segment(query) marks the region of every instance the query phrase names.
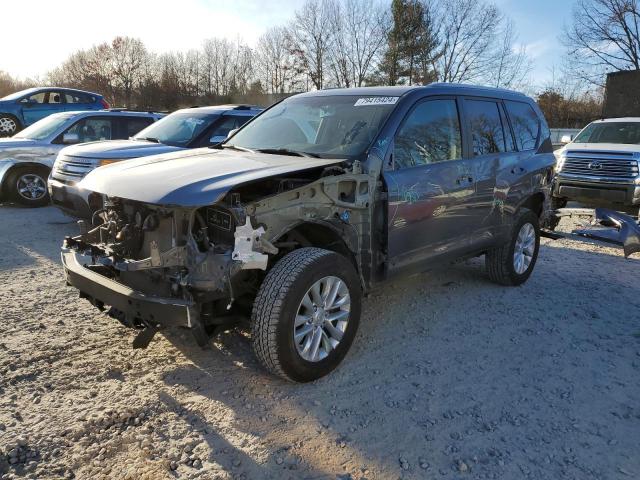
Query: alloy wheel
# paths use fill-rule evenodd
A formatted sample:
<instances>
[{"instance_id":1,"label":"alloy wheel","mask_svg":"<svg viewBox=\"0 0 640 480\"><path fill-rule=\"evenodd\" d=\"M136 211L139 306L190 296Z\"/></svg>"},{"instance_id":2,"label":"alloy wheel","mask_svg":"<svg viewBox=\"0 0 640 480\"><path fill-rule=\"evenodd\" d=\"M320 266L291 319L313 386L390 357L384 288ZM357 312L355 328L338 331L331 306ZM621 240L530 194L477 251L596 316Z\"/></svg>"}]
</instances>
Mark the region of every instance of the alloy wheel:
<instances>
[{"instance_id":1,"label":"alloy wheel","mask_svg":"<svg viewBox=\"0 0 640 480\"><path fill-rule=\"evenodd\" d=\"M39 200L45 196L47 192L46 182L43 178L36 174L28 173L18 177L16 186L18 194L23 198L29 201Z\"/></svg>"},{"instance_id":2,"label":"alloy wheel","mask_svg":"<svg viewBox=\"0 0 640 480\"><path fill-rule=\"evenodd\" d=\"M10 117L0 117L0 135L6 135L10 136L14 134L17 129L17 125L15 120Z\"/></svg>"},{"instance_id":3,"label":"alloy wheel","mask_svg":"<svg viewBox=\"0 0 640 480\"><path fill-rule=\"evenodd\" d=\"M531 264L535 250L536 236L536 232L534 226L530 223L523 224L518 233L515 244L513 258L513 264L515 272L519 275L523 274L527 271Z\"/></svg>"},{"instance_id":4,"label":"alloy wheel","mask_svg":"<svg viewBox=\"0 0 640 480\"><path fill-rule=\"evenodd\" d=\"M294 341L298 352L303 359L312 362L319 362L328 356L338 345L344 336L349 320L351 303L349 291L345 282L336 276L327 276L315 282L305 294L298 308L294 324Z\"/></svg>"}]
</instances>

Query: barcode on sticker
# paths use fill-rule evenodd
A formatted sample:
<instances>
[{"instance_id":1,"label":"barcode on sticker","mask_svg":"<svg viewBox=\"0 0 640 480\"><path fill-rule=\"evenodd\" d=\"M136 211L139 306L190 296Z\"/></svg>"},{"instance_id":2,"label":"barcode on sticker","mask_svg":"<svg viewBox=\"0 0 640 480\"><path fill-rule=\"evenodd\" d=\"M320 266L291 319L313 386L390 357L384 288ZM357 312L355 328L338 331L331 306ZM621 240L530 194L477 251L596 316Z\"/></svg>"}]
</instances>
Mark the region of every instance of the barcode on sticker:
<instances>
[{"instance_id":1,"label":"barcode on sticker","mask_svg":"<svg viewBox=\"0 0 640 480\"><path fill-rule=\"evenodd\" d=\"M355 102L354 106L380 105L392 105L396 103L399 97L368 97L364 98L360 98Z\"/></svg>"}]
</instances>

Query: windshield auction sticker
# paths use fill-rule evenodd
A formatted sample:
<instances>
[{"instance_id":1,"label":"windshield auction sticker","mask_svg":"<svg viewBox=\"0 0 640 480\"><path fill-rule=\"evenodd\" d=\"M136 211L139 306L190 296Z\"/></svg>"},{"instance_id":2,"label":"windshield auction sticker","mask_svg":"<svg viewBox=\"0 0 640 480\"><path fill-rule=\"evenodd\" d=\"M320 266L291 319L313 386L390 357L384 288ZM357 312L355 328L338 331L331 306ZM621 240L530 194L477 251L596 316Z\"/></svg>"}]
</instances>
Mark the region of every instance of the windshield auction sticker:
<instances>
[{"instance_id":1,"label":"windshield auction sticker","mask_svg":"<svg viewBox=\"0 0 640 480\"><path fill-rule=\"evenodd\" d=\"M354 106L382 105L392 105L397 102L399 97L368 97L364 98L360 98L355 102Z\"/></svg>"}]
</instances>

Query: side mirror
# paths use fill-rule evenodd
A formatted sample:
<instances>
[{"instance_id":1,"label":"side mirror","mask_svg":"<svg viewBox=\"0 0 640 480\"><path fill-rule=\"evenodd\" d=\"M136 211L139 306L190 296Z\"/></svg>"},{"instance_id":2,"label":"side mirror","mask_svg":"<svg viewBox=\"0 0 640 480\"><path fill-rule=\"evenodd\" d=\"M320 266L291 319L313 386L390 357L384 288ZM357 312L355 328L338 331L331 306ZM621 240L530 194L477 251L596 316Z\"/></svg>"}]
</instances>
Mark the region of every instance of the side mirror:
<instances>
[{"instance_id":1,"label":"side mirror","mask_svg":"<svg viewBox=\"0 0 640 480\"><path fill-rule=\"evenodd\" d=\"M567 144L571 142L572 140L572 136L570 135L563 135L560 140L560 143L563 144Z\"/></svg>"},{"instance_id":2,"label":"side mirror","mask_svg":"<svg viewBox=\"0 0 640 480\"><path fill-rule=\"evenodd\" d=\"M63 136L62 143L68 145L75 144L79 143L80 139L79 140L79 135L75 133L65 133Z\"/></svg>"},{"instance_id":3,"label":"side mirror","mask_svg":"<svg viewBox=\"0 0 640 480\"><path fill-rule=\"evenodd\" d=\"M236 129L231 129L228 133L226 138L228 139L229 138L233 136L239 129L240 128L234 128Z\"/></svg>"}]
</instances>

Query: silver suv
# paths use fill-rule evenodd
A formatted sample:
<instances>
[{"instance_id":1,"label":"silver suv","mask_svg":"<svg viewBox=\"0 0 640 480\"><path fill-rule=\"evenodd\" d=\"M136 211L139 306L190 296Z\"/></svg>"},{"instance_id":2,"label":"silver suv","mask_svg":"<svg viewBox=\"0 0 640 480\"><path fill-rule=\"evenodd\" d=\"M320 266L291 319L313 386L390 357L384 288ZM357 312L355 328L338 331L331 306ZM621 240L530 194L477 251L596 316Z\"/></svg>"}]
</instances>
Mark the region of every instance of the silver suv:
<instances>
[{"instance_id":1,"label":"silver suv","mask_svg":"<svg viewBox=\"0 0 640 480\"><path fill-rule=\"evenodd\" d=\"M560 206L568 200L574 200L596 205L611 205L619 207L640 207L640 118L617 118L593 121L579 133L572 142L556 153L558 158L553 193L556 203Z\"/></svg>"}]
</instances>

